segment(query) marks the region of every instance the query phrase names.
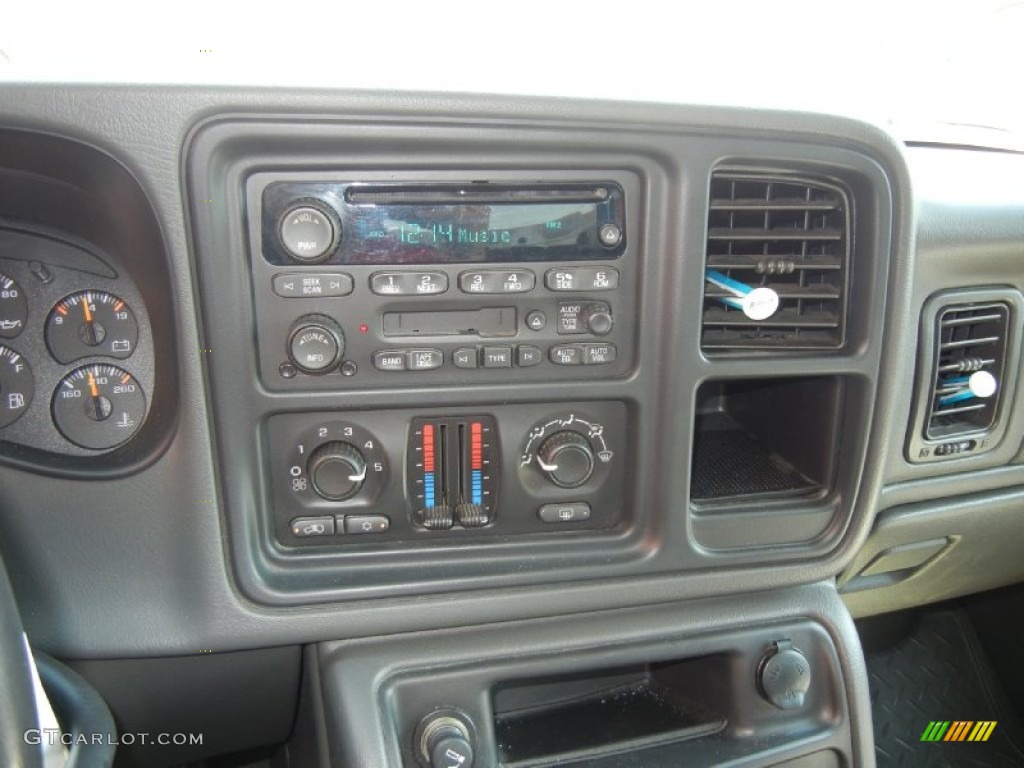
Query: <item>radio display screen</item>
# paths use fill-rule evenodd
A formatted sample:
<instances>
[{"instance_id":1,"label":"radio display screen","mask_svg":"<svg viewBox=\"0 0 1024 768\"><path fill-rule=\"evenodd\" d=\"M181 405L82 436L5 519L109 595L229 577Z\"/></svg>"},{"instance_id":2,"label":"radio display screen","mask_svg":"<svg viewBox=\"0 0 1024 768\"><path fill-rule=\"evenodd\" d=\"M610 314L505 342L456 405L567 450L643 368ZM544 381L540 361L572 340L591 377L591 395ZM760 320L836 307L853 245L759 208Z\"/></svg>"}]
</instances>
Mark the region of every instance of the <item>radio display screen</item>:
<instances>
[{"instance_id":1,"label":"radio display screen","mask_svg":"<svg viewBox=\"0 0 1024 768\"><path fill-rule=\"evenodd\" d=\"M624 206L622 189L614 184L540 186L520 187L485 185L374 185L283 182L269 185L264 193L264 253L272 263L288 263L277 236L278 222L295 206L312 200L329 213L340 230L339 245L325 263L372 265L560 261L616 259L625 248Z\"/></svg>"}]
</instances>

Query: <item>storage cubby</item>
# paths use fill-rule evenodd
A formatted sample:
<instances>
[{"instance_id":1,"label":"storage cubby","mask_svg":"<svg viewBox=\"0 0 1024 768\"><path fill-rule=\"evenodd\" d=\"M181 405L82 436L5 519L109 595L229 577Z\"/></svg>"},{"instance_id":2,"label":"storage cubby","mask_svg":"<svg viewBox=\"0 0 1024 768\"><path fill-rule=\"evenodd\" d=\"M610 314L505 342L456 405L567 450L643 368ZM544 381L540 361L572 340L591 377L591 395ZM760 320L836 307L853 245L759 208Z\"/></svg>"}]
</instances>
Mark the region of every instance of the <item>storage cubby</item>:
<instances>
[{"instance_id":1,"label":"storage cubby","mask_svg":"<svg viewBox=\"0 0 1024 768\"><path fill-rule=\"evenodd\" d=\"M586 674L571 674L501 685L494 691L495 728L501 765L509 768L574 764L588 765L608 760L614 756L714 735L725 727L722 696L716 694L728 676L725 655L628 667Z\"/></svg>"},{"instance_id":2,"label":"storage cubby","mask_svg":"<svg viewBox=\"0 0 1024 768\"><path fill-rule=\"evenodd\" d=\"M708 381L701 386L697 395L690 496L695 504L707 506L774 498L822 496L829 490L839 449L838 428L842 407L842 380L835 376Z\"/></svg>"}]
</instances>

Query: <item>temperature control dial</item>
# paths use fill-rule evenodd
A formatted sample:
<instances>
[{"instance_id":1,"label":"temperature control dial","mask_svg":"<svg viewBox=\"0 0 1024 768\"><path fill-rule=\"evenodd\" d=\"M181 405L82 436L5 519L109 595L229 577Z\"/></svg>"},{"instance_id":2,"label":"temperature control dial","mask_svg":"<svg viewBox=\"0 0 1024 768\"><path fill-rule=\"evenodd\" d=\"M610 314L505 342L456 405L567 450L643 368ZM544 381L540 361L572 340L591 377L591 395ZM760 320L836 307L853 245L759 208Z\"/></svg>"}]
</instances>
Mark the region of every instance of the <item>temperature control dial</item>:
<instances>
[{"instance_id":1,"label":"temperature control dial","mask_svg":"<svg viewBox=\"0 0 1024 768\"><path fill-rule=\"evenodd\" d=\"M568 498L567 494L558 493L553 496L554 487L567 490L582 489L584 495L576 495L582 501L587 493L597 492L607 482L614 458L613 439L622 426L613 424L611 433L606 434L606 426L590 417L571 412L538 421L526 434L519 463L520 476L526 487L542 498Z\"/></svg>"},{"instance_id":2,"label":"temperature control dial","mask_svg":"<svg viewBox=\"0 0 1024 768\"><path fill-rule=\"evenodd\" d=\"M297 368L308 374L324 374L335 368L341 360L345 349L344 335L340 326L331 318L321 315L309 315L299 319L294 325L288 339L287 352L290 359Z\"/></svg>"},{"instance_id":3,"label":"temperature control dial","mask_svg":"<svg viewBox=\"0 0 1024 768\"><path fill-rule=\"evenodd\" d=\"M594 470L595 458L593 449L588 439L580 433L566 430L554 433L540 444L537 457L538 465L550 481L559 487L568 488L576 488L584 484L591 476Z\"/></svg>"},{"instance_id":4,"label":"temperature control dial","mask_svg":"<svg viewBox=\"0 0 1024 768\"><path fill-rule=\"evenodd\" d=\"M99 450L112 448L128 440L137 431L145 416L146 402L141 387L131 374L116 366L95 364L77 369L63 379L54 393L52 403L52 416L59 430L69 441L84 448Z\"/></svg>"},{"instance_id":5,"label":"temperature control dial","mask_svg":"<svg viewBox=\"0 0 1024 768\"><path fill-rule=\"evenodd\" d=\"M323 498L333 501L342 501L350 498L357 494L366 479L367 469L366 460L359 450L349 443L334 440L317 448L309 459L307 470L314 489Z\"/></svg>"}]
</instances>

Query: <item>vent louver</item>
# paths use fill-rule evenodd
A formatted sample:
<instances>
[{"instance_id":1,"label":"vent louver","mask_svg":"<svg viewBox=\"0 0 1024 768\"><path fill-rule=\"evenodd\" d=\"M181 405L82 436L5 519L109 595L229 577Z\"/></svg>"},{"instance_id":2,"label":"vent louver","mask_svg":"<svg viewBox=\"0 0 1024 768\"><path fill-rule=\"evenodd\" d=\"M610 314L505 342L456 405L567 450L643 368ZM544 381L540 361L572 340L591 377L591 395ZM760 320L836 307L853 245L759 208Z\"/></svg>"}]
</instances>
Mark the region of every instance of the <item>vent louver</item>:
<instances>
[{"instance_id":1,"label":"vent louver","mask_svg":"<svg viewBox=\"0 0 1024 768\"><path fill-rule=\"evenodd\" d=\"M851 214L848 193L834 184L789 175L715 172L711 180L703 312L702 347L714 351L765 349L834 349L842 346L844 337L851 241Z\"/></svg>"},{"instance_id":2,"label":"vent louver","mask_svg":"<svg viewBox=\"0 0 1024 768\"><path fill-rule=\"evenodd\" d=\"M1009 307L1001 302L981 305L958 305L944 308L936 318L936 348L931 402L925 423L925 437L933 440L986 431L994 425L997 415L1000 390L1003 374L1009 316Z\"/></svg>"}]
</instances>

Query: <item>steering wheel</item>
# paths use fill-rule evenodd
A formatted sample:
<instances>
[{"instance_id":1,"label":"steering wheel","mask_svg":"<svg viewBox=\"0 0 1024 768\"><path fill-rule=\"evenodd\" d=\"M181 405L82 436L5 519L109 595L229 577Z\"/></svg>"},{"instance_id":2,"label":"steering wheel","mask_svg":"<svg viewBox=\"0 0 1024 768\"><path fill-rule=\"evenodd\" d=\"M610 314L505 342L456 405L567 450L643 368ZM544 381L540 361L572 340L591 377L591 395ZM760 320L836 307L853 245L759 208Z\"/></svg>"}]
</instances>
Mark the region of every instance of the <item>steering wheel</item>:
<instances>
[{"instance_id":1,"label":"steering wheel","mask_svg":"<svg viewBox=\"0 0 1024 768\"><path fill-rule=\"evenodd\" d=\"M5 569L0 565L0 765L16 768L42 768L42 752L38 745L31 744L25 733L39 727L36 714L34 690L27 647L19 614Z\"/></svg>"},{"instance_id":2,"label":"steering wheel","mask_svg":"<svg viewBox=\"0 0 1024 768\"><path fill-rule=\"evenodd\" d=\"M38 738L32 738L32 731L39 728L30 657L16 603L6 571L0 560L0 765L4 768L43 768L43 751ZM107 705L95 690L77 673L54 659L38 651L34 653L37 670L44 688L72 745L64 768L109 768L113 762L116 738L116 727ZM95 733L106 737L100 740L92 738ZM49 737L36 731L42 739Z\"/></svg>"}]
</instances>

